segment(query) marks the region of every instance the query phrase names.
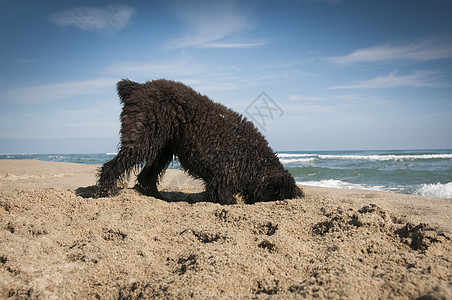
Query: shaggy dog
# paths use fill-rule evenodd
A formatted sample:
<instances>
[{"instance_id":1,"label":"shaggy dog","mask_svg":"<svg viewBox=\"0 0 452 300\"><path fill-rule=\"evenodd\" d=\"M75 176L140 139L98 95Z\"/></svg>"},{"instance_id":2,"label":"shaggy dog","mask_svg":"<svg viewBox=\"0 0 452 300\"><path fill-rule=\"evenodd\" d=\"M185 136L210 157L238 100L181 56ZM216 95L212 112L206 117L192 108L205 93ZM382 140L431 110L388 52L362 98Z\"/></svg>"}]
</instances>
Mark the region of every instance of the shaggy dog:
<instances>
[{"instance_id":1,"label":"shaggy dog","mask_svg":"<svg viewBox=\"0 0 452 300\"><path fill-rule=\"evenodd\" d=\"M266 141L253 124L237 113L180 83L164 80L156 80L142 84L123 79L117 86L118 92L123 108L121 115L121 141L120 150L116 157L103 165L99 174L97 186L97 196L106 196L115 194L118 190L117 184L125 180L136 166L144 166L137 178L138 184L146 195L164 199L157 189L158 181L175 154L178 158L181 165L190 175L205 181L205 200L222 204L236 204L236 196L240 195L246 203L304 197L291 175L284 168Z\"/></svg>"}]
</instances>

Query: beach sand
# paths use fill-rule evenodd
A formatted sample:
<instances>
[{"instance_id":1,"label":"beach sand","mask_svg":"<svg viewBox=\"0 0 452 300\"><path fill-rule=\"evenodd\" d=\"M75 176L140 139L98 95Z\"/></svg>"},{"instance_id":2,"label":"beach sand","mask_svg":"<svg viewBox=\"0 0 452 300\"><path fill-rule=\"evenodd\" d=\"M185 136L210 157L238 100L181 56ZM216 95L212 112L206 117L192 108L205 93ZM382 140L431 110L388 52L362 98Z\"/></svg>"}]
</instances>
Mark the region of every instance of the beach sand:
<instances>
[{"instance_id":1,"label":"beach sand","mask_svg":"<svg viewBox=\"0 0 452 300\"><path fill-rule=\"evenodd\" d=\"M429 198L381 192L333 189L303 186L306 198L253 204L222 205L204 202L202 197L203 185L177 170L167 170L160 187L171 201L164 201L142 195L133 188L133 181L115 197L95 199L91 198L98 166L25 160L0 160L0 298L63 299L135 299L139 298L198 299L291 299L315 298L362 299L452 299L452 199Z\"/></svg>"}]
</instances>

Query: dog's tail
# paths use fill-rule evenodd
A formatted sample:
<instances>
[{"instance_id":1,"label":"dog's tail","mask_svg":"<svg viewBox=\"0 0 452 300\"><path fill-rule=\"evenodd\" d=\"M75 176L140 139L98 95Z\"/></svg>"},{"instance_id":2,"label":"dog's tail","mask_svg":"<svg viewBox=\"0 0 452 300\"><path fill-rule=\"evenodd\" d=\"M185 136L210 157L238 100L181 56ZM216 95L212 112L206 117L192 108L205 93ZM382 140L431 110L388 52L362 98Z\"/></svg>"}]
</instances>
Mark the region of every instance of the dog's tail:
<instances>
[{"instance_id":1,"label":"dog's tail","mask_svg":"<svg viewBox=\"0 0 452 300\"><path fill-rule=\"evenodd\" d=\"M122 104L124 104L130 97L133 92L139 88L140 84L127 79L123 79L117 83L117 91Z\"/></svg>"}]
</instances>

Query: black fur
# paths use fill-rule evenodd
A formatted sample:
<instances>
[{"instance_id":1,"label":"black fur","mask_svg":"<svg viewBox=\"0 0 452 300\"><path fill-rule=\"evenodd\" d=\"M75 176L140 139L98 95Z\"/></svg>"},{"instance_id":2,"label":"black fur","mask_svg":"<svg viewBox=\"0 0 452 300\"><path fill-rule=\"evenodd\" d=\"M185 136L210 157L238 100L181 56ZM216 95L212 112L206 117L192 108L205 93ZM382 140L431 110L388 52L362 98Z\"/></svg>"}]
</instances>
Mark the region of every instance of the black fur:
<instances>
[{"instance_id":1,"label":"black fur","mask_svg":"<svg viewBox=\"0 0 452 300\"><path fill-rule=\"evenodd\" d=\"M144 166L137 179L145 194L163 199L157 188L159 178L172 160L173 155L177 156L183 168L193 176L204 180L206 187L206 200L223 204L235 204L237 193L248 203L303 197L302 191L297 187L293 178L283 167L263 136L258 131L253 124L237 113L220 104L214 102L190 88L180 83L164 80L157 80L141 84L127 80L123 80L118 83L117 90L123 106L120 150L116 157L103 165L98 178L98 196L114 195L118 190L117 184L127 178L131 170L137 166Z\"/></svg>"}]
</instances>

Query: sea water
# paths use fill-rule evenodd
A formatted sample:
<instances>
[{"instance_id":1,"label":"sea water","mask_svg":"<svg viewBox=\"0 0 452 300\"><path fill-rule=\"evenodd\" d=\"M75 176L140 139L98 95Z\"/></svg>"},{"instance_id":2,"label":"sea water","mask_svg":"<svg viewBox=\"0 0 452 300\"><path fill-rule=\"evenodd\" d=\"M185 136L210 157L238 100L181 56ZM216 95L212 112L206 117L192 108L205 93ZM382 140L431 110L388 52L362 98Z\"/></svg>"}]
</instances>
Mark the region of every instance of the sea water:
<instances>
[{"instance_id":1,"label":"sea water","mask_svg":"<svg viewBox=\"0 0 452 300\"><path fill-rule=\"evenodd\" d=\"M392 150L390 151L328 151L306 152L281 152L277 155L283 164L291 173L299 184L348 189L359 189L385 191L433 197L452 198L452 150Z\"/></svg>"},{"instance_id":2,"label":"sea water","mask_svg":"<svg viewBox=\"0 0 452 300\"><path fill-rule=\"evenodd\" d=\"M294 177L298 184L347 189L358 189L384 191L433 197L452 198L452 149L446 150L414 150L360 151L282 151L277 153L278 157L283 165ZM36 159L46 161L69 162L91 164L102 164L114 157L117 153L98 153L94 154L0 154L0 159ZM180 165L176 158L168 167L180 169Z\"/></svg>"}]
</instances>

